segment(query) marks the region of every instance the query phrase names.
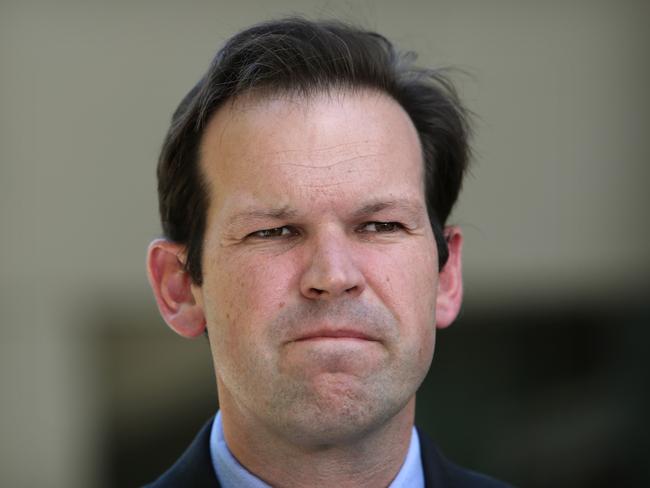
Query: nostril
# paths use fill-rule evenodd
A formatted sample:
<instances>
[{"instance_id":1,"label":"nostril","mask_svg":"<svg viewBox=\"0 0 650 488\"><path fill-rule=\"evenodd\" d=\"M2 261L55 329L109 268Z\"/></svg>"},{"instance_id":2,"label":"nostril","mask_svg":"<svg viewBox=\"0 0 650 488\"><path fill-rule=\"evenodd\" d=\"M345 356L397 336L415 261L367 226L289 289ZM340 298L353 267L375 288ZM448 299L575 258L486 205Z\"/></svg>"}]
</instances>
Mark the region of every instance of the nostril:
<instances>
[{"instance_id":1,"label":"nostril","mask_svg":"<svg viewBox=\"0 0 650 488\"><path fill-rule=\"evenodd\" d=\"M328 294L329 294L329 292L325 290L317 288L312 288L311 287L310 292L313 296L322 296ZM356 285L343 290L344 293L353 294L357 292L359 288L360 287L356 286Z\"/></svg>"},{"instance_id":2,"label":"nostril","mask_svg":"<svg viewBox=\"0 0 650 488\"><path fill-rule=\"evenodd\" d=\"M330 299L344 295L350 297L359 295L364 290L364 279L361 272L352 261L350 257L339 252L318 253L311 258L300 280L300 287L302 294L308 298L321 300Z\"/></svg>"}]
</instances>

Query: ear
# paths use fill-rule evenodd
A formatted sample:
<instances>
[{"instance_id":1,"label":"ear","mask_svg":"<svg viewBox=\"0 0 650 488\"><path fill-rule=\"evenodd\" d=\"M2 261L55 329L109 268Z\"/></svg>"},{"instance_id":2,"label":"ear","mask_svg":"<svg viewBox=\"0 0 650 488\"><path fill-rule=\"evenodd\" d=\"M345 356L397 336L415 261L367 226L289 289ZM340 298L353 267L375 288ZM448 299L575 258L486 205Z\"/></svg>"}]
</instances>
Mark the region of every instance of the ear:
<instances>
[{"instance_id":1,"label":"ear","mask_svg":"<svg viewBox=\"0 0 650 488\"><path fill-rule=\"evenodd\" d=\"M463 294L462 271L462 242L463 240L461 230L457 227L446 227L444 231L449 251L449 258L439 274L438 289L436 303L436 328L446 328L455 320L460 310Z\"/></svg>"},{"instance_id":2,"label":"ear","mask_svg":"<svg viewBox=\"0 0 650 488\"><path fill-rule=\"evenodd\" d=\"M202 309L195 299L192 290L192 281L184 266L185 254L185 249L183 245L163 239L156 239L149 245L147 255L147 267L148 277L160 312L167 325L181 336L190 338L198 336L204 332L206 325L205 317Z\"/></svg>"}]
</instances>

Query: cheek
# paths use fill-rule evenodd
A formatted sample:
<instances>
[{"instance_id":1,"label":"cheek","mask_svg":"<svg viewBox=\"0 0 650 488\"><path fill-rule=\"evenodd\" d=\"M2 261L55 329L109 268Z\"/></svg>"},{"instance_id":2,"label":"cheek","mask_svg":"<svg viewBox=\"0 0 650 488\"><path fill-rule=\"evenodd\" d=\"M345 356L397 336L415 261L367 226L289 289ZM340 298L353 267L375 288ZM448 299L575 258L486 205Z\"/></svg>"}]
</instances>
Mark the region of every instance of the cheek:
<instances>
[{"instance_id":1,"label":"cheek","mask_svg":"<svg viewBox=\"0 0 650 488\"><path fill-rule=\"evenodd\" d=\"M265 332L264 327L286 303L293 278L293 270L280 260L247 258L225 254L221 259L214 261L205 277L205 294L210 302L206 315L208 325L217 330L217 333L226 335L225 340L229 342L249 343L260 338Z\"/></svg>"},{"instance_id":2,"label":"cheek","mask_svg":"<svg viewBox=\"0 0 650 488\"><path fill-rule=\"evenodd\" d=\"M390 308L404 328L411 329L432 326L434 317L438 273L437 272L437 255L433 246L412 246L393 249L388 249L384 252L370 255L370 261L367 267L373 286L381 301Z\"/></svg>"}]
</instances>

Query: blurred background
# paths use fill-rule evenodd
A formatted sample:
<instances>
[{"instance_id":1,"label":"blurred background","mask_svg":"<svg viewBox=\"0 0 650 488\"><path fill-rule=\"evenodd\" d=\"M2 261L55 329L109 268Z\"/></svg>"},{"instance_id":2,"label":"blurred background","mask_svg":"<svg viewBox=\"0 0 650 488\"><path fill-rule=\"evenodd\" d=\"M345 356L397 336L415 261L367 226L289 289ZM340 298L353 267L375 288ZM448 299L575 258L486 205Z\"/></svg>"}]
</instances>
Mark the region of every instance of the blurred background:
<instances>
[{"instance_id":1,"label":"blurred background","mask_svg":"<svg viewBox=\"0 0 650 488\"><path fill-rule=\"evenodd\" d=\"M648 410L650 406L649 202L650 2L638 0L551 1L541 2L507 0L383 1L77 1L0 1L0 485L10 487L129 487L152 480L176 459L217 405L207 341L185 341L168 330L158 315L146 280L144 260L147 243L159 234L154 168L171 113L226 38L251 23L287 14L344 19L380 31L404 49L419 51L422 65L453 65L467 72L456 79L463 97L477 116L474 166L452 221L465 229L466 302L459 322L439 335L434 365L418 397L418 421L454 461L526 487L595 487L650 486Z\"/></svg>"}]
</instances>

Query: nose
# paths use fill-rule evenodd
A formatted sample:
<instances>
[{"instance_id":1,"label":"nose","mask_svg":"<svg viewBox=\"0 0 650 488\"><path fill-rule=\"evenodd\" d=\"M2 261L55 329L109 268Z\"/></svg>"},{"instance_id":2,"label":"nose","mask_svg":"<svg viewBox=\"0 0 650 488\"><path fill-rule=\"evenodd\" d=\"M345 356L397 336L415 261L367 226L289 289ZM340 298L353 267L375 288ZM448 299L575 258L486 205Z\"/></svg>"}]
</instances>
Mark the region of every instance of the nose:
<instances>
[{"instance_id":1,"label":"nose","mask_svg":"<svg viewBox=\"0 0 650 488\"><path fill-rule=\"evenodd\" d=\"M344 236L336 236L333 232L314 239L310 251L308 264L301 278L300 287L302 295L310 299L327 300L342 296L355 297L361 294L365 287L365 277L355 262L350 246L351 245Z\"/></svg>"}]
</instances>

